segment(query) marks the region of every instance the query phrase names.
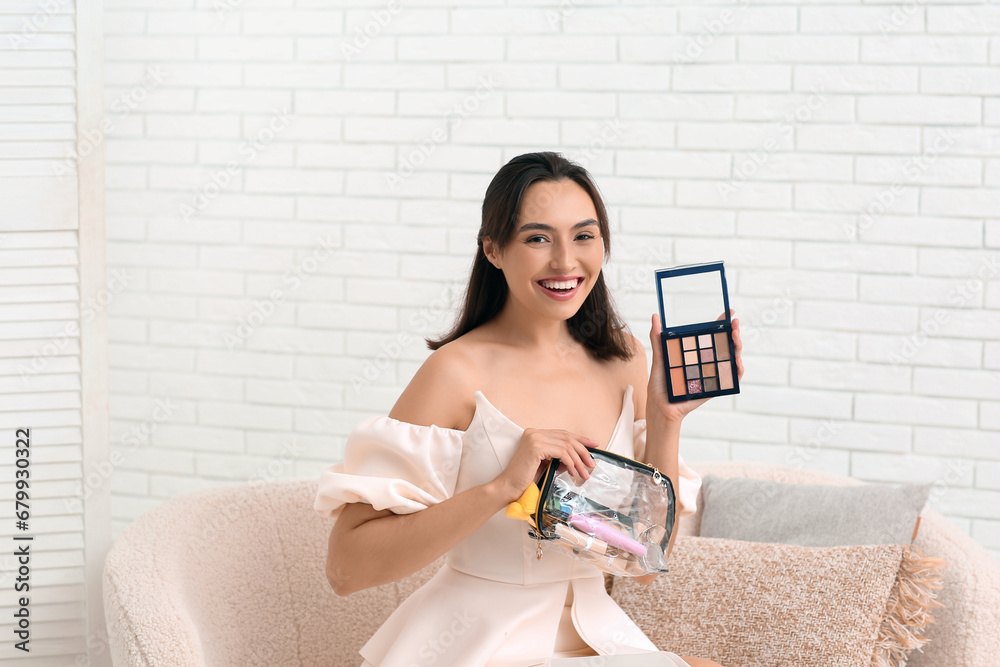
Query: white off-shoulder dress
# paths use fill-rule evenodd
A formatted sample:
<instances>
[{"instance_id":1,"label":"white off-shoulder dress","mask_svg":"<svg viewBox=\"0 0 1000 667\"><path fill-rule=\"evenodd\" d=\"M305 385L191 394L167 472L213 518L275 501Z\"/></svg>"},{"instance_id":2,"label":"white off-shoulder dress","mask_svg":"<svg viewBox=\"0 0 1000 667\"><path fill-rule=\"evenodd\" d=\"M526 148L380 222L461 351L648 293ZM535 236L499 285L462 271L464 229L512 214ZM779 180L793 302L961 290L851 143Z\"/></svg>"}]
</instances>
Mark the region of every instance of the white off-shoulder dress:
<instances>
[{"instance_id":1,"label":"white off-shoulder dress","mask_svg":"<svg viewBox=\"0 0 1000 667\"><path fill-rule=\"evenodd\" d=\"M526 522L507 517L502 509L447 553L446 563L430 580L404 601L360 650L364 667L409 667L413 665L511 667L543 666L552 657L647 653L659 650L607 594L602 572L592 565L572 559L555 546L543 544L543 559L536 559L537 542L529 537ZM508 465L524 432L477 391L475 416L466 430L409 424L383 415L360 422L347 438L344 460L322 472L314 508L322 515L336 519L345 503L362 502L400 514L416 512L495 478ZM646 439L646 420L634 420L631 384L624 393L621 413L606 449L642 461ZM680 459L677 497L677 517L694 512L702 477ZM689 664L674 654L669 654L679 667Z\"/></svg>"}]
</instances>

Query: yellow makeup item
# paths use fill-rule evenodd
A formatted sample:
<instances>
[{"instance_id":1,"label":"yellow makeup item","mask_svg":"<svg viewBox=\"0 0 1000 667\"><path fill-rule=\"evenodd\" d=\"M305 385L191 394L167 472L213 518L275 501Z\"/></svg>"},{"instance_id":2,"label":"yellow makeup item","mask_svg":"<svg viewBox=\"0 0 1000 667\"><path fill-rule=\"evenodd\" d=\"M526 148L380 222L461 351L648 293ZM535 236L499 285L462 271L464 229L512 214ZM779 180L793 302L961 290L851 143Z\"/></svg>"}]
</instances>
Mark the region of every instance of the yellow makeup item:
<instances>
[{"instance_id":1,"label":"yellow makeup item","mask_svg":"<svg viewBox=\"0 0 1000 667\"><path fill-rule=\"evenodd\" d=\"M533 527L537 527L532 513L536 510L537 505L540 494L537 484L532 483L522 494L518 499L508 505L505 511L506 516L516 519L528 521Z\"/></svg>"}]
</instances>

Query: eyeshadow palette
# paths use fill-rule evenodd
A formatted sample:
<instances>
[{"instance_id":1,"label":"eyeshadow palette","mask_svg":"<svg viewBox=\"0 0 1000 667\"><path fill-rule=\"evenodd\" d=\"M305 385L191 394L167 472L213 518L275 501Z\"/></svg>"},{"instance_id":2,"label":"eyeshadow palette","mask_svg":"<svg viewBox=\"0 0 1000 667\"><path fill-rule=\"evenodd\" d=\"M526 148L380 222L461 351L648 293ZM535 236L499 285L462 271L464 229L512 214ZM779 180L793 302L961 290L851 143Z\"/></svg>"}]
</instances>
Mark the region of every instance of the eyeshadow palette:
<instances>
[{"instance_id":1,"label":"eyeshadow palette","mask_svg":"<svg viewBox=\"0 0 1000 667\"><path fill-rule=\"evenodd\" d=\"M662 327L661 335L669 401L676 402L739 393L739 382L735 359L735 348L732 338L732 327L723 262L706 263L656 270L657 289Z\"/></svg>"}]
</instances>

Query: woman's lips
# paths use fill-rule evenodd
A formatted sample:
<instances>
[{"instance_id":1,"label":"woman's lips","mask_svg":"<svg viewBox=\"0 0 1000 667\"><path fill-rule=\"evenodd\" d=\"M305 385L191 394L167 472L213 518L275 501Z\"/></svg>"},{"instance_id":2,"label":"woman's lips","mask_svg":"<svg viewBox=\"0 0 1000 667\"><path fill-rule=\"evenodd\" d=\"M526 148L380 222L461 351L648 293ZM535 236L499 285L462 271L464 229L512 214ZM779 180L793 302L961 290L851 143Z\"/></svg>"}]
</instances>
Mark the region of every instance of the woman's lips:
<instances>
[{"instance_id":1,"label":"woman's lips","mask_svg":"<svg viewBox=\"0 0 1000 667\"><path fill-rule=\"evenodd\" d=\"M576 295L583 282L583 278L578 277L567 279L547 279L534 282L544 294L555 300L564 301L571 299ZM542 283L556 284L572 282L575 281L576 285L570 289L552 289L543 285Z\"/></svg>"}]
</instances>

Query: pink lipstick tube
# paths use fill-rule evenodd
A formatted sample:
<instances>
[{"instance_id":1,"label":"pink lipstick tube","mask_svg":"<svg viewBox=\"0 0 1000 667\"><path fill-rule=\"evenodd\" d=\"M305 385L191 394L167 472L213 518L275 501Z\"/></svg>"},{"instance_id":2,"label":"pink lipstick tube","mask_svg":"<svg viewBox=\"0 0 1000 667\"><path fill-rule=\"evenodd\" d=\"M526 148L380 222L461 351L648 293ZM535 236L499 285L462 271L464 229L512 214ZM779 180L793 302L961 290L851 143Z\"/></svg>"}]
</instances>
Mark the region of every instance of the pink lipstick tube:
<instances>
[{"instance_id":1,"label":"pink lipstick tube","mask_svg":"<svg viewBox=\"0 0 1000 667\"><path fill-rule=\"evenodd\" d=\"M646 547L605 522L599 520L589 516L573 514L569 517L568 524L581 531L594 536L604 541L608 544L638 556L644 556L646 552Z\"/></svg>"}]
</instances>

